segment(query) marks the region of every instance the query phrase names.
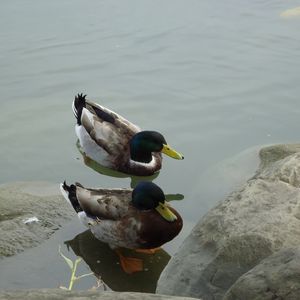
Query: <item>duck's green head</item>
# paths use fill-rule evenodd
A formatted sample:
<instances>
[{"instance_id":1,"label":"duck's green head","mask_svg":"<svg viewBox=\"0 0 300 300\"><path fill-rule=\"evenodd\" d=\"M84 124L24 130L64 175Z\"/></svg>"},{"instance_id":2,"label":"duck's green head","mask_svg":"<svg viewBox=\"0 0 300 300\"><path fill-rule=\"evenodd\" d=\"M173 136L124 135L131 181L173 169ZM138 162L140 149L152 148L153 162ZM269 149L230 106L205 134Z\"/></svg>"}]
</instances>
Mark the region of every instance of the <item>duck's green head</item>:
<instances>
[{"instance_id":1,"label":"duck's green head","mask_svg":"<svg viewBox=\"0 0 300 300\"><path fill-rule=\"evenodd\" d=\"M168 207L165 203L165 196L163 192L160 187L155 184L151 182L139 182L135 188L132 193L132 202L133 206L140 210L149 210L154 209L165 219L170 222L177 220L176 216Z\"/></svg>"},{"instance_id":2,"label":"duck's green head","mask_svg":"<svg viewBox=\"0 0 300 300\"><path fill-rule=\"evenodd\" d=\"M183 155L179 153L170 147L167 143L163 135L158 132L154 131L141 131L133 136L131 140L130 145L131 159L135 161L141 162L148 163L152 160L152 152L161 152L173 158L178 159L184 159Z\"/></svg>"}]
</instances>

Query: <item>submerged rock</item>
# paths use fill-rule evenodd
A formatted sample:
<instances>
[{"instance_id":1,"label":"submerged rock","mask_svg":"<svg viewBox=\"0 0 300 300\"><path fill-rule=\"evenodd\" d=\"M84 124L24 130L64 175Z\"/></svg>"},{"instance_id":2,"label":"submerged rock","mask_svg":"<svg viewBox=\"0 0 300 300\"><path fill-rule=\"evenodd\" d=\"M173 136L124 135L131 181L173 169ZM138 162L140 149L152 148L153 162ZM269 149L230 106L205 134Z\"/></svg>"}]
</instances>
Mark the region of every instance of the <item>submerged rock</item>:
<instances>
[{"instance_id":1,"label":"submerged rock","mask_svg":"<svg viewBox=\"0 0 300 300\"><path fill-rule=\"evenodd\" d=\"M238 279L226 294L223 300L237 300L241 299L246 300L270 300L277 299L294 300L299 299L300 295L300 249L289 249L277 252L277 253L265 259L256 266Z\"/></svg>"},{"instance_id":2,"label":"submerged rock","mask_svg":"<svg viewBox=\"0 0 300 300\"><path fill-rule=\"evenodd\" d=\"M157 286L157 292L163 294L182 295L207 299L222 299L227 290L235 283L238 278L260 263L263 259L280 250L300 246L300 145L280 145L265 148L260 151L261 164L255 176L246 182L243 187L233 193L224 201L211 210L195 227L162 273Z\"/></svg>"},{"instance_id":3,"label":"submerged rock","mask_svg":"<svg viewBox=\"0 0 300 300\"><path fill-rule=\"evenodd\" d=\"M47 239L67 221L72 218L72 211L67 203L60 194L58 184L52 184L44 182L19 182L2 185L0 187L0 258L6 256L11 256L24 250L35 246Z\"/></svg>"},{"instance_id":4,"label":"submerged rock","mask_svg":"<svg viewBox=\"0 0 300 300\"><path fill-rule=\"evenodd\" d=\"M0 291L0 299L5 300L22 299L41 300L39 299L50 300L71 299L90 300L88 299L111 300L191 300L195 298L169 296L150 294L145 293L123 292L102 292L97 290L77 291L67 291L56 289L41 289L39 290L32 290L4 291Z\"/></svg>"}]
</instances>

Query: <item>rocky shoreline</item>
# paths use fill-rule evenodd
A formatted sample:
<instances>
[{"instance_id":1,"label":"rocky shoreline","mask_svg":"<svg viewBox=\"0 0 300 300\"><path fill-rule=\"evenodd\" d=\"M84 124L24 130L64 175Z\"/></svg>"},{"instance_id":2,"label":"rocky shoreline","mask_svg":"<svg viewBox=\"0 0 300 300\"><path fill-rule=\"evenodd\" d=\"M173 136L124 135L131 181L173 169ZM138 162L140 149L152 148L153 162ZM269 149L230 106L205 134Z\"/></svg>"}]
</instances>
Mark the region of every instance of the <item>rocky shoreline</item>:
<instances>
[{"instance_id":1,"label":"rocky shoreline","mask_svg":"<svg viewBox=\"0 0 300 300\"><path fill-rule=\"evenodd\" d=\"M293 145L280 145L265 147L259 151L260 165L254 176L207 213L197 224L172 258L161 275L157 285L157 294L148 294L89 291L70 292L53 289L44 290L0 291L0 299L64 299L68 298L97 299L191 299L186 297L208 300L259 299L299 299L300 289L300 144ZM0 257L14 255L38 244L48 238L67 221L72 217L72 212L59 194L57 186L45 185L45 183L18 183L0 186Z\"/></svg>"},{"instance_id":2,"label":"rocky shoreline","mask_svg":"<svg viewBox=\"0 0 300 300\"><path fill-rule=\"evenodd\" d=\"M286 270L289 280L279 280L288 277L285 272L280 273L289 259L297 262L300 240L300 145L280 145L263 148L260 152L260 165L255 175L251 178L239 189L233 192L223 201L205 215L194 228L191 233L185 240L178 251L172 258L160 277L157 288L157 293L195 297L206 299L278 299L299 299L300 291L299 269L291 266Z\"/></svg>"},{"instance_id":3,"label":"rocky shoreline","mask_svg":"<svg viewBox=\"0 0 300 300\"><path fill-rule=\"evenodd\" d=\"M34 247L46 240L56 231L72 218L73 214L68 204L59 193L58 184L54 184L46 182L14 182L16 183L5 184L0 186L0 259L4 257L11 256L30 248Z\"/></svg>"},{"instance_id":4,"label":"rocky shoreline","mask_svg":"<svg viewBox=\"0 0 300 300\"><path fill-rule=\"evenodd\" d=\"M105 292L96 290L78 291L66 291L59 289L35 289L31 290L5 291L0 291L0 300L9 300L18 299L22 300L26 299L35 300L61 300L66 299L91 300L192 300L196 298L169 296L143 293L125 292Z\"/></svg>"}]
</instances>

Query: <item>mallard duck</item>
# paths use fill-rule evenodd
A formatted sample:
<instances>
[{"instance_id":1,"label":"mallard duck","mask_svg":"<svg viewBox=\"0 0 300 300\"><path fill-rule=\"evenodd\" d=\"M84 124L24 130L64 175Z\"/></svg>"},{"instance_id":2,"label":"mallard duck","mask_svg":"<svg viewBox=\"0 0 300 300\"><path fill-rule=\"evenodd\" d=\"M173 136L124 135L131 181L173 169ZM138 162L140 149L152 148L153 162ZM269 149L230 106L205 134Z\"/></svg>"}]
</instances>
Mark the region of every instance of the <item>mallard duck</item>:
<instances>
[{"instance_id":1,"label":"mallard duck","mask_svg":"<svg viewBox=\"0 0 300 300\"><path fill-rule=\"evenodd\" d=\"M72 107L77 123L75 129L81 148L86 155L101 165L130 175L148 176L153 174L161 169L162 161L161 152L175 159L184 159L183 155L177 152L170 147L161 133L154 131L141 131L141 129L116 113L108 109L86 99L86 95L78 94L73 102Z\"/></svg>"},{"instance_id":2,"label":"mallard duck","mask_svg":"<svg viewBox=\"0 0 300 300\"><path fill-rule=\"evenodd\" d=\"M121 247L132 249L151 249L159 247L176 237L182 229L182 219L178 212L165 202L165 196L161 188L151 182L140 182L133 190L129 189L97 189L85 188L79 183L68 185L65 182L59 186L64 197L72 206L77 213L80 220L86 227L88 227L96 238L110 245L111 249L117 249ZM118 252L121 260L121 264L126 272L131 273L132 271L128 266L128 261Z\"/></svg>"}]
</instances>

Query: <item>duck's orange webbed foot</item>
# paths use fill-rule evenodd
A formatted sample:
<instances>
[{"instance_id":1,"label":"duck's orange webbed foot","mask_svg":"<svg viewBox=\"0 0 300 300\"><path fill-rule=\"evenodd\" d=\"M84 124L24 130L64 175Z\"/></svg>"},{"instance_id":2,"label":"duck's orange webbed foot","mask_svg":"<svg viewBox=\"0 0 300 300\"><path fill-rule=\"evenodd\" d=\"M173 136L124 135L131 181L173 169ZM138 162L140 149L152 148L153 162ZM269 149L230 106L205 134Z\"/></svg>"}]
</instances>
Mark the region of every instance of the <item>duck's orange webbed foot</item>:
<instances>
[{"instance_id":1,"label":"duck's orange webbed foot","mask_svg":"<svg viewBox=\"0 0 300 300\"><path fill-rule=\"evenodd\" d=\"M135 249L136 252L141 253L150 254L154 254L160 250L162 249L158 247L159 248L145 249Z\"/></svg>"},{"instance_id":2,"label":"duck's orange webbed foot","mask_svg":"<svg viewBox=\"0 0 300 300\"><path fill-rule=\"evenodd\" d=\"M131 257L126 257L122 254L120 249L116 249L118 250L115 250L119 257L122 268L125 273L130 274L137 272L143 271L143 263L142 259L135 258Z\"/></svg>"}]
</instances>

